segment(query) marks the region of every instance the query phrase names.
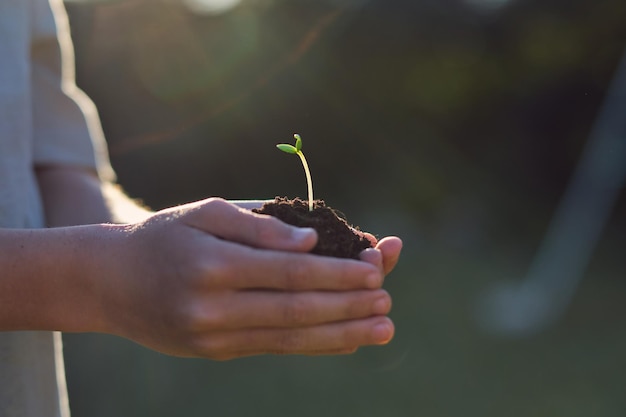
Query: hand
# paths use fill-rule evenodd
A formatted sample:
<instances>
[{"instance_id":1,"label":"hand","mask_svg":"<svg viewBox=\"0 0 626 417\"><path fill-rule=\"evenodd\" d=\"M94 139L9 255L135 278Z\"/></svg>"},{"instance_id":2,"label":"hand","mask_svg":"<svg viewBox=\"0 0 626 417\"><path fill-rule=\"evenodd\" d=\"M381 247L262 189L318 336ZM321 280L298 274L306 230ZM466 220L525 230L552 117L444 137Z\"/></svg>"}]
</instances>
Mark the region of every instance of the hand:
<instances>
[{"instance_id":1,"label":"hand","mask_svg":"<svg viewBox=\"0 0 626 417\"><path fill-rule=\"evenodd\" d=\"M218 198L160 211L144 222L125 226L112 226L98 253L100 275L95 283L103 314L105 331L123 336L161 352L181 356L193 356L221 359L268 353L283 354L333 354L354 352L359 346L386 343L393 337L393 324L387 316L392 300L381 287L385 272L395 265L399 251L396 240L381 240L373 251L380 254L380 262L366 262L318 256L306 253L316 244L316 233L311 229L301 229L287 225L272 217L252 213Z\"/></svg>"}]
</instances>

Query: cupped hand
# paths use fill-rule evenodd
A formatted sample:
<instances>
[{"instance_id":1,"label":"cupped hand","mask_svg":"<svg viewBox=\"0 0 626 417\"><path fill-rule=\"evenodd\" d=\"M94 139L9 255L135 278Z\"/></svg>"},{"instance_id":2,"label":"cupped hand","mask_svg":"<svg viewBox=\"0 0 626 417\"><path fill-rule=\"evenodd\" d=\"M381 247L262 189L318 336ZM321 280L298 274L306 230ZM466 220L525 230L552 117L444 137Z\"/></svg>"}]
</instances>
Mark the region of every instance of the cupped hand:
<instances>
[{"instance_id":1,"label":"cupped hand","mask_svg":"<svg viewBox=\"0 0 626 417\"><path fill-rule=\"evenodd\" d=\"M106 331L129 338L158 351L179 356L207 357L220 360L259 354L326 354L349 353L364 345L386 344L393 337L394 327L387 315L391 307L391 298L381 287L386 273L394 267L402 245L397 238L382 239L371 254L364 252L363 261L332 258L308 254L317 241L315 230L290 226L272 217L253 213L220 199L210 199L162 211L137 225L112 226L100 250L107 254L97 258L110 260L97 266L100 273L95 283L102 307Z\"/></svg>"}]
</instances>

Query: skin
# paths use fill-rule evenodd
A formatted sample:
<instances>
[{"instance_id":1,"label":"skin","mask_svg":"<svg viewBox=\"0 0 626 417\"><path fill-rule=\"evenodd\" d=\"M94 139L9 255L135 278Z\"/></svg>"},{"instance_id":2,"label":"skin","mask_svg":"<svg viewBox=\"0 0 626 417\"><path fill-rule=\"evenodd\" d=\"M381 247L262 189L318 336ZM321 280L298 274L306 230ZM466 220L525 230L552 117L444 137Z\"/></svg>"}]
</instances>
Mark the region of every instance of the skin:
<instances>
[{"instance_id":1,"label":"skin","mask_svg":"<svg viewBox=\"0 0 626 417\"><path fill-rule=\"evenodd\" d=\"M272 217L249 212L258 202L241 202L237 204L213 198L153 213L139 207L110 184L102 184L92 172L66 167L39 167L37 172L49 225L55 228L36 230L0 229L0 315L0 330L57 330L69 332L101 332L122 336L155 350L171 355L222 360L261 354L340 354L353 352L362 346L386 344L393 338L394 325L387 315L391 308L391 296L381 288L385 277L397 263L403 243L395 236L378 241L370 235L377 247L363 251L360 261L317 256L307 253L315 245L317 236L314 230L289 226ZM109 224L114 220L125 224Z\"/></svg>"}]
</instances>

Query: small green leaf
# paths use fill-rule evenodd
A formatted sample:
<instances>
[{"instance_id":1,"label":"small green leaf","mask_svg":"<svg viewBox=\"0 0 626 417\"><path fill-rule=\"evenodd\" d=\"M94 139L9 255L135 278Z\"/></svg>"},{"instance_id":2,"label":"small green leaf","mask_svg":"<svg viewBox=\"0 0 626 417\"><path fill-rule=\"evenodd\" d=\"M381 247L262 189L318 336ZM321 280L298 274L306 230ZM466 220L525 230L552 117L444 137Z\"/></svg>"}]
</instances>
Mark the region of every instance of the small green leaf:
<instances>
[{"instance_id":1,"label":"small green leaf","mask_svg":"<svg viewBox=\"0 0 626 417\"><path fill-rule=\"evenodd\" d=\"M289 144L279 144L275 146L282 151L291 154L296 154L298 151L299 150L295 147Z\"/></svg>"},{"instance_id":2,"label":"small green leaf","mask_svg":"<svg viewBox=\"0 0 626 417\"><path fill-rule=\"evenodd\" d=\"M302 148L302 142L301 138L299 134L294 134L294 139L295 137L296 141L295 147L297 151L300 151Z\"/></svg>"}]
</instances>

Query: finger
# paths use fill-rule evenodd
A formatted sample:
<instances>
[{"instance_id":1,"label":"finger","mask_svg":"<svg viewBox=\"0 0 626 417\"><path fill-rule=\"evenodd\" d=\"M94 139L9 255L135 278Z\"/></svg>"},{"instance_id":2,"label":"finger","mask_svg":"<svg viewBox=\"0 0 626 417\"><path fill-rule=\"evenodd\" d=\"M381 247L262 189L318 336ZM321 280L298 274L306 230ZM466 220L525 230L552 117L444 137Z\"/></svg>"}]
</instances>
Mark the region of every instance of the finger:
<instances>
[{"instance_id":1,"label":"finger","mask_svg":"<svg viewBox=\"0 0 626 417\"><path fill-rule=\"evenodd\" d=\"M385 290L361 290L346 292L304 292L296 293L265 291L245 291L211 294L196 305L192 313L196 324L195 328L200 331L210 331L220 329L239 329L261 327L283 328L288 327L304 327L328 323L386 315L391 310L391 298Z\"/></svg>"},{"instance_id":2,"label":"finger","mask_svg":"<svg viewBox=\"0 0 626 417\"><path fill-rule=\"evenodd\" d=\"M385 275L389 274L395 267L399 259L403 244L401 239L397 237L391 236L393 237L386 237L379 241L376 247L382 254L383 261L383 271Z\"/></svg>"},{"instance_id":3,"label":"finger","mask_svg":"<svg viewBox=\"0 0 626 417\"><path fill-rule=\"evenodd\" d=\"M221 251L207 266L207 285L213 288L234 289L263 289L297 291L375 289L381 287L384 279L382 272L375 266L363 261L320 256L309 254L267 250L261 250L227 242L222 242Z\"/></svg>"},{"instance_id":4,"label":"finger","mask_svg":"<svg viewBox=\"0 0 626 417\"><path fill-rule=\"evenodd\" d=\"M247 329L216 333L206 333L195 340L195 350L198 355L211 357L226 358L263 354L293 354L318 355L323 352L350 352L362 346L387 344L394 336L394 327L392 321L386 317L373 317L365 319L342 322L304 328L275 328Z\"/></svg>"},{"instance_id":5,"label":"finger","mask_svg":"<svg viewBox=\"0 0 626 417\"><path fill-rule=\"evenodd\" d=\"M359 254L359 258L363 261L367 262L375 266L380 270L383 271L383 258L382 253L379 249L369 248L363 251Z\"/></svg>"},{"instance_id":6,"label":"finger","mask_svg":"<svg viewBox=\"0 0 626 417\"><path fill-rule=\"evenodd\" d=\"M226 240L236 242L258 248L307 252L313 248L317 241L317 234L313 228L301 228L289 225L272 216L257 214L218 198L212 198L194 204L184 215L184 221L191 226Z\"/></svg>"}]
</instances>

